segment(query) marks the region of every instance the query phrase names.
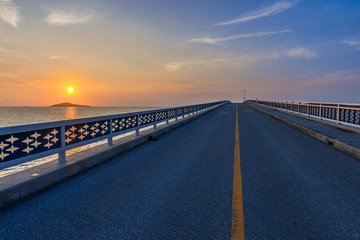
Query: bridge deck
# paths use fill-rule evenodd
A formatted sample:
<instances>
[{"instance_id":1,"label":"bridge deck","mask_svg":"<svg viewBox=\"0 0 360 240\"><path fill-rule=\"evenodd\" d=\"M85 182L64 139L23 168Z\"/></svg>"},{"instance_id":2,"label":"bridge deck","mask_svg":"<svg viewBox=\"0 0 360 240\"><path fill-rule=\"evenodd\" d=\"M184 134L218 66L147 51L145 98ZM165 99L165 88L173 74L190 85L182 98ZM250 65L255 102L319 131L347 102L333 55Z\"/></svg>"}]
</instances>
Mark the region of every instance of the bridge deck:
<instances>
[{"instance_id":1,"label":"bridge deck","mask_svg":"<svg viewBox=\"0 0 360 240\"><path fill-rule=\"evenodd\" d=\"M37 195L1 211L0 216L0 239L231 239L234 153L236 117L236 107L238 112L243 210L246 239L360 239L360 213L358 209L360 202L360 162L260 112L242 104L228 104L159 138L159 140L148 143Z\"/></svg>"}]
</instances>

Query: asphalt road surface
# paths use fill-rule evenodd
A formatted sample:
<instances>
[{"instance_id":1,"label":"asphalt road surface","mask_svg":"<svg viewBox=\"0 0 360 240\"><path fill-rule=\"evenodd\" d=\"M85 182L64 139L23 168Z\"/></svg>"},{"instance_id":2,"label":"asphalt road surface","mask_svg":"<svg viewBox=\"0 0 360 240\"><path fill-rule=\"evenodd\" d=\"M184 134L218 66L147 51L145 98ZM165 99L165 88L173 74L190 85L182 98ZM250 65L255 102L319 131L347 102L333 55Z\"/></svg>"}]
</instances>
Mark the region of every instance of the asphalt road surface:
<instances>
[{"instance_id":1,"label":"asphalt road surface","mask_svg":"<svg viewBox=\"0 0 360 240\"><path fill-rule=\"evenodd\" d=\"M228 104L161 137L156 141L150 142L112 160L27 199L0 211L0 239L160 239L235 239L233 229L235 219L241 216L246 239L360 239L360 162L245 105L241 104ZM238 136L240 148L241 176L234 179L234 162L237 168L236 140ZM237 178L240 182L242 202L241 209L233 199L233 193L238 192ZM238 134L235 134L236 124L236 112L238 116ZM235 208L242 212L234 217Z\"/></svg>"}]
</instances>

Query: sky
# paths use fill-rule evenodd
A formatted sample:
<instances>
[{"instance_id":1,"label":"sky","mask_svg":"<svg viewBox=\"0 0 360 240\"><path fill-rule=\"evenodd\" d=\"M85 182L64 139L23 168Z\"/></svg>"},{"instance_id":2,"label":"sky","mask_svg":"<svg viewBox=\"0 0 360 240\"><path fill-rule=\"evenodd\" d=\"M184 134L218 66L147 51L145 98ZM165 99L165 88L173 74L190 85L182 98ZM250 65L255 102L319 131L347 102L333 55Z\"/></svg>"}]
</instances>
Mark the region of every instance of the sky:
<instances>
[{"instance_id":1,"label":"sky","mask_svg":"<svg viewBox=\"0 0 360 240\"><path fill-rule=\"evenodd\" d=\"M354 0L279 0L184 0L180 1L158 0L61 0L0 0L0 106L45 106L62 102L99 106L174 106L224 100L239 102L243 99L243 90L247 90L245 99L360 103L360 0ZM75 89L71 95L65 90L70 86Z\"/></svg>"}]
</instances>

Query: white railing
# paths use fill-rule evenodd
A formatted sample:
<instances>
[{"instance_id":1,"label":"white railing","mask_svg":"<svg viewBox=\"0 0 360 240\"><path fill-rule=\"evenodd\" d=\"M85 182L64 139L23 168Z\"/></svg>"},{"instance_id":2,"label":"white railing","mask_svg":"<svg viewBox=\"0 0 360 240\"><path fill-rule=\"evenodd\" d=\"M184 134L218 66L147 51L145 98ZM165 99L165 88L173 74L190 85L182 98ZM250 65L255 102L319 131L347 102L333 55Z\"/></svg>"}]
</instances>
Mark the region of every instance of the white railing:
<instances>
[{"instance_id":1,"label":"white railing","mask_svg":"<svg viewBox=\"0 0 360 240\"><path fill-rule=\"evenodd\" d=\"M111 115L50 122L23 125L6 127L0 128L0 169L47 156L57 154L59 162L66 162L66 156L65 151L95 142L107 139L109 145L112 145L113 137L131 131L135 131L136 135L139 135L139 130L145 127L152 126L156 129L157 124L165 121L168 125L170 120L177 120L182 117L193 115L227 103L229 101L222 101L171 108Z\"/></svg>"},{"instance_id":2,"label":"white railing","mask_svg":"<svg viewBox=\"0 0 360 240\"><path fill-rule=\"evenodd\" d=\"M315 102L300 102L278 101L267 101L251 100L247 100L250 102L265 105L283 110L289 112L295 113L309 117L318 118L316 119L324 120L338 124L341 124L359 128L360 126L360 104L333 103Z\"/></svg>"}]
</instances>

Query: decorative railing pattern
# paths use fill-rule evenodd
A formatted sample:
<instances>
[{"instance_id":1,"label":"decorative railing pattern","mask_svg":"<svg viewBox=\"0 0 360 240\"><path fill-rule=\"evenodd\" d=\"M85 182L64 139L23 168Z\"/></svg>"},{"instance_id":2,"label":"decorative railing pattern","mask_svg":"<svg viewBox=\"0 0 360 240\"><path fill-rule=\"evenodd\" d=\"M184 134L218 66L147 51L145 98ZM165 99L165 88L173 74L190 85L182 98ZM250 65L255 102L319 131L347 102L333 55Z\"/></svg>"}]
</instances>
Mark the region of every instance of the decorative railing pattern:
<instances>
[{"instance_id":1,"label":"decorative railing pattern","mask_svg":"<svg viewBox=\"0 0 360 240\"><path fill-rule=\"evenodd\" d=\"M107 135L110 133L110 123L109 119L104 121L99 121L73 125L67 126L65 126L65 136L66 134L65 141L66 145L74 144L75 143L88 140L102 136Z\"/></svg>"},{"instance_id":2,"label":"decorative railing pattern","mask_svg":"<svg viewBox=\"0 0 360 240\"><path fill-rule=\"evenodd\" d=\"M133 128L135 128L137 125L137 116L135 115L131 116L130 116L119 118L113 119L112 128L112 132L115 133L119 132Z\"/></svg>"},{"instance_id":3,"label":"decorative railing pattern","mask_svg":"<svg viewBox=\"0 0 360 240\"><path fill-rule=\"evenodd\" d=\"M38 158L58 153L60 162L65 162L65 151L77 147L108 138L108 144L111 145L113 137L127 132L136 130L136 134L139 135L139 129L144 127L153 125L155 129L157 124L166 121L167 124L170 119L175 119L200 112L210 108L228 103L228 101L222 101L203 104L172 108L113 115L51 122L41 123L0 128L0 169L4 167L7 162L6 167Z\"/></svg>"},{"instance_id":4,"label":"decorative railing pattern","mask_svg":"<svg viewBox=\"0 0 360 240\"><path fill-rule=\"evenodd\" d=\"M335 122L338 124L344 123L348 125L360 126L360 105L358 104L329 103L309 102L304 102L270 101L266 101L250 100L247 102L251 102L265 105L281 109L295 113L303 114L309 116L331 121Z\"/></svg>"},{"instance_id":5,"label":"decorative railing pattern","mask_svg":"<svg viewBox=\"0 0 360 240\"><path fill-rule=\"evenodd\" d=\"M4 135L0 136L0 162L5 161L9 161L18 158L35 154L49 150L55 149L61 147L60 140L60 128L58 127L56 128L44 129L33 131L17 133Z\"/></svg>"}]
</instances>

